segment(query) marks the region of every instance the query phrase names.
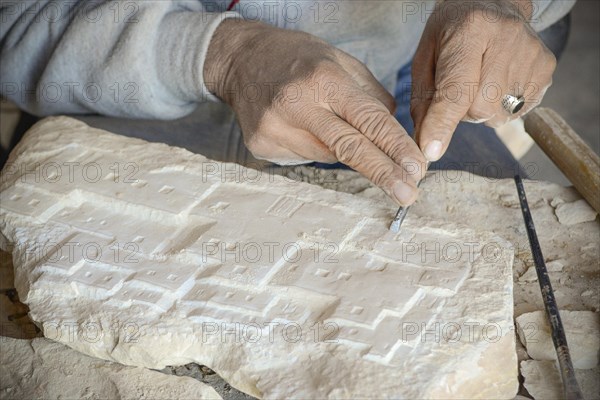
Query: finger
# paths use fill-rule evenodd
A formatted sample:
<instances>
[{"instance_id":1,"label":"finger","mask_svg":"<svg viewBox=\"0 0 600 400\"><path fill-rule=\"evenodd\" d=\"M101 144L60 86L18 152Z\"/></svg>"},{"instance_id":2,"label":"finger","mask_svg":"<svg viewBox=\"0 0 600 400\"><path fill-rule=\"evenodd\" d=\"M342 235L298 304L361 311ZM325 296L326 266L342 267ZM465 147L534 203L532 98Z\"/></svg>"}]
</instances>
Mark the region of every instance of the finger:
<instances>
[{"instance_id":1,"label":"finger","mask_svg":"<svg viewBox=\"0 0 600 400\"><path fill-rule=\"evenodd\" d=\"M341 64L359 86L368 94L382 103L390 113L394 114L396 110L396 102L394 98L379 82L367 67L363 63L346 53L341 52L338 56L342 60Z\"/></svg>"},{"instance_id":2,"label":"finger","mask_svg":"<svg viewBox=\"0 0 600 400\"><path fill-rule=\"evenodd\" d=\"M266 140L262 138L265 136L258 134L254 134L248 139L245 138L245 144L248 149L255 158L265 160L282 165L294 165L308 163L314 161L310 158L302 155L290 149L279 144L272 140Z\"/></svg>"},{"instance_id":3,"label":"finger","mask_svg":"<svg viewBox=\"0 0 600 400\"><path fill-rule=\"evenodd\" d=\"M397 106L396 102L394 98L376 79L368 70L368 73L362 74L355 80L365 93L381 102L388 112L392 114L395 114Z\"/></svg>"},{"instance_id":4,"label":"finger","mask_svg":"<svg viewBox=\"0 0 600 400\"><path fill-rule=\"evenodd\" d=\"M552 84L552 79L550 78L549 82L545 82L545 83L541 85L532 81L526 86L531 89L525 89L524 94L525 104L522 108L518 113L514 114L516 118L520 118L527 114L536 107L540 105L545 94Z\"/></svg>"},{"instance_id":5,"label":"finger","mask_svg":"<svg viewBox=\"0 0 600 400\"><path fill-rule=\"evenodd\" d=\"M435 80L435 93L417 130L418 143L429 161L437 161L447 149L453 134L458 124L465 116L470 107L473 100L471 93L471 87L479 85L483 50L478 48L459 46L452 46L446 45L436 63Z\"/></svg>"},{"instance_id":6,"label":"finger","mask_svg":"<svg viewBox=\"0 0 600 400\"><path fill-rule=\"evenodd\" d=\"M297 165L310 163L317 160L308 159L288 149L282 147L276 146L272 146L268 153L263 153L251 152L256 159L269 161L270 162L281 165Z\"/></svg>"},{"instance_id":7,"label":"finger","mask_svg":"<svg viewBox=\"0 0 600 400\"><path fill-rule=\"evenodd\" d=\"M502 106L502 99L509 94L518 96L518 88L519 84L516 80L516 86L512 88L509 87L508 75L509 71L506 67L507 59L510 55L503 53L491 55L484 54L482 62L481 73L481 77L478 90L466 115L466 119L475 123L486 123L486 125L494 127L502 125L510 121L512 115Z\"/></svg>"},{"instance_id":8,"label":"finger","mask_svg":"<svg viewBox=\"0 0 600 400\"><path fill-rule=\"evenodd\" d=\"M424 175L426 171L425 165L426 160L419 148L392 114L379 102L357 88L348 88L338 102L330 105L333 111L374 144L398 165L399 165L418 182Z\"/></svg>"},{"instance_id":9,"label":"finger","mask_svg":"<svg viewBox=\"0 0 600 400\"><path fill-rule=\"evenodd\" d=\"M553 76L557 63L555 56L542 44L540 55L535 58L539 62L530 69L532 72L523 89L523 94L526 102L522 110L516 114L520 117L526 114L541 103L544 96L547 91L551 86L553 82Z\"/></svg>"},{"instance_id":10,"label":"finger","mask_svg":"<svg viewBox=\"0 0 600 400\"><path fill-rule=\"evenodd\" d=\"M285 130L279 131L286 134L278 135L280 139L278 142L281 146L287 148L306 159L324 163L334 163L338 161L334 154L325 144L312 134L306 130L294 128L289 126L284 129Z\"/></svg>"},{"instance_id":11,"label":"finger","mask_svg":"<svg viewBox=\"0 0 600 400\"><path fill-rule=\"evenodd\" d=\"M511 121L521 117L540 104L544 95L552 83L552 77L542 77L535 73L530 73L519 80L515 80L513 84L509 85L497 96L493 93L490 98L490 90L488 90L474 102L468 114L472 119L478 119L478 122L485 122L486 125L493 128L497 128ZM518 112L513 113L509 110L506 110L502 104L502 99L508 95L525 98L525 103ZM482 85L489 88L490 83ZM488 111L482 111L486 106ZM496 88L493 92L499 92ZM494 101L499 98L501 101ZM484 116L488 117L482 118Z\"/></svg>"},{"instance_id":12,"label":"finger","mask_svg":"<svg viewBox=\"0 0 600 400\"><path fill-rule=\"evenodd\" d=\"M391 197L397 201L400 205L407 206L413 203L417 199L418 191L415 179L374 144L364 135L338 116L325 109L318 109L313 114L311 132L324 143L335 155L339 161L351 167L366 177L382 189Z\"/></svg>"},{"instance_id":13,"label":"finger","mask_svg":"<svg viewBox=\"0 0 600 400\"><path fill-rule=\"evenodd\" d=\"M554 56L541 45L536 54L534 49L528 49L528 53L513 54L510 49L496 55L494 59L488 59L485 55L483 61L481 90L468 113L470 117L495 128L503 125L523 115L539 104L545 92L552 80L553 67L552 63ZM507 95L518 97L523 96L526 104L517 112L513 114L502 105L502 100ZM508 68L505 64L512 54L520 60L527 60L515 67L513 63L509 63Z\"/></svg>"},{"instance_id":14,"label":"finger","mask_svg":"<svg viewBox=\"0 0 600 400\"><path fill-rule=\"evenodd\" d=\"M272 111L268 111L264 114L262 122L257 129L261 132L249 136L246 140L246 145L255 157L265 159L272 161L274 156L283 159L289 157L298 161L303 160L316 161L326 163L335 163L337 159L327 146L306 130L294 126Z\"/></svg>"},{"instance_id":15,"label":"finger","mask_svg":"<svg viewBox=\"0 0 600 400\"><path fill-rule=\"evenodd\" d=\"M411 71L412 77L410 111L413 121L415 129L415 139L419 144L420 136L419 138L420 127L428 109L435 91L435 69L434 50L424 45L419 44L418 50L413 59ZM423 36L421 40L423 42L426 40Z\"/></svg>"}]
</instances>

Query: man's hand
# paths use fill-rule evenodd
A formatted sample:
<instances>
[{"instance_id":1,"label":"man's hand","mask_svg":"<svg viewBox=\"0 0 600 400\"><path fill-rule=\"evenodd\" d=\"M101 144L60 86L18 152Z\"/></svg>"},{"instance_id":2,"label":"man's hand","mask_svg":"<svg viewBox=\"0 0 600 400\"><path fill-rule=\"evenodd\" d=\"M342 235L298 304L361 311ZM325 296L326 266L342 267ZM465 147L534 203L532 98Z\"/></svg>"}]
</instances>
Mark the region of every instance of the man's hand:
<instances>
[{"instance_id":1,"label":"man's hand","mask_svg":"<svg viewBox=\"0 0 600 400\"><path fill-rule=\"evenodd\" d=\"M413 62L413 90L411 102L411 112L415 125L417 142L429 161L435 161L443 155L458 124L462 120L473 122L483 122L492 127L499 126L526 113L538 104L551 83L556 61L552 53L547 49L528 24L529 13L526 6L529 1L517 0L446 0L438 5L428 21ZM524 96L526 103L519 113L511 115L500 105L504 95Z\"/></svg>"},{"instance_id":2,"label":"man's hand","mask_svg":"<svg viewBox=\"0 0 600 400\"><path fill-rule=\"evenodd\" d=\"M425 159L418 147L393 116L395 105L394 99L378 82L361 62L321 40L306 33L275 28L261 23L233 20L226 20L220 25L211 41L205 63L204 76L207 87L234 109L242 129L246 145L254 156L282 164L289 164L313 161L330 163L341 161L364 175L402 205L412 204L418 195L417 183L425 172Z\"/></svg>"}]
</instances>

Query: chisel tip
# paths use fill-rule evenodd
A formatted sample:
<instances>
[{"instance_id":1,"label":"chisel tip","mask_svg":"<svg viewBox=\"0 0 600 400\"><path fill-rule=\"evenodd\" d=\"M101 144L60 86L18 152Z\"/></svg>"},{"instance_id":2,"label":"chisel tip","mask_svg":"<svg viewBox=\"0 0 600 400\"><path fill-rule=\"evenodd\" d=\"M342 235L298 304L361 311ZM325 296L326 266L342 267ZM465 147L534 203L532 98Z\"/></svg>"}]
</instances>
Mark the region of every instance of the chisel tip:
<instances>
[{"instance_id":1,"label":"chisel tip","mask_svg":"<svg viewBox=\"0 0 600 400\"><path fill-rule=\"evenodd\" d=\"M389 228L393 233L398 233L408 211L409 207L400 207Z\"/></svg>"},{"instance_id":2,"label":"chisel tip","mask_svg":"<svg viewBox=\"0 0 600 400\"><path fill-rule=\"evenodd\" d=\"M399 220L393 220L390 226L390 231L394 233L398 233L400 230L400 225L401 225Z\"/></svg>"},{"instance_id":3,"label":"chisel tip","mask_svg":"<svg viewBox=\"0 0 600 400\"><path fill-rule=\"evenodd\" d=\"M400 206L389 228L390 231L394 233L398 233L403 222L408 212L409 207L411 206L405 206L407 207ZM417 187L419 187L424 180L425 179L422 179L418 182ZM426 169L428 169L430 164L429 161L426 165Z\"/></svg>"}]
</instances>

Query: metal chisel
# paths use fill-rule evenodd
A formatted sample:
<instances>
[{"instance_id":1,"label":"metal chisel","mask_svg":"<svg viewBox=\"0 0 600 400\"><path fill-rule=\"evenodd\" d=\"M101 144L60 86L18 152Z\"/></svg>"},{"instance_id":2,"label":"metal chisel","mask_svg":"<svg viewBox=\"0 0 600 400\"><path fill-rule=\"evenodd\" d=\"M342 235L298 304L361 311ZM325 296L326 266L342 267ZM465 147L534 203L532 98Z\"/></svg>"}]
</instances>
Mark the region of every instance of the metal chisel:
<instances>
[{"instance_id":1,"label":"metal chisel","mask_svg":"<svg viewBox=\"0 0 600 400\"><path fill-rule=\"evenodd\" d=\"M400 230L400 228L410 208L410 206L405 207L401 206L398 210L389 228L391 232L398 233ZM417 187L421 187L420 186L422 182L425 178L424 178L418 182ZM430 164L429 161L426 165L426 170L428 170Z\"/></svg>"}]
</instances>

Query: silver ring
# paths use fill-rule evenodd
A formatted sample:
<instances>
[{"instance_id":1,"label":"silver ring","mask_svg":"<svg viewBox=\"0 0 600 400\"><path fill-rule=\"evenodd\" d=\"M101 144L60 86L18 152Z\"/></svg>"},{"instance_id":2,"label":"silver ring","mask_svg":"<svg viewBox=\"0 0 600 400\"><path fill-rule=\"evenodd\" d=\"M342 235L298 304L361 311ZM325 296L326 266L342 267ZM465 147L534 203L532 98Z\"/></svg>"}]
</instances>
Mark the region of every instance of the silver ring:
<instances>
[{"instance_id":1,"label":"silver ring","mask_svg":"<svg viewBox=\"0 0 600 400\"><path fill-rule=\"evenodd\" d=\"M522 109L525 104L525 99L523 96L517 97L510 95L505 95L502 99L502 105L505 110L510 114L514 114L518 112Z\"/></svg>"}]
</instances>

